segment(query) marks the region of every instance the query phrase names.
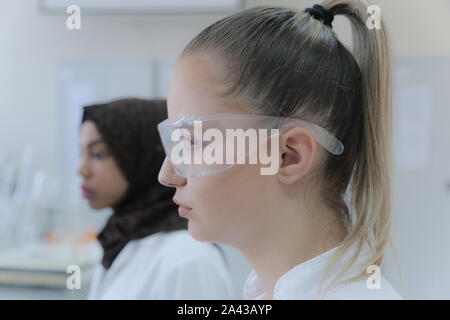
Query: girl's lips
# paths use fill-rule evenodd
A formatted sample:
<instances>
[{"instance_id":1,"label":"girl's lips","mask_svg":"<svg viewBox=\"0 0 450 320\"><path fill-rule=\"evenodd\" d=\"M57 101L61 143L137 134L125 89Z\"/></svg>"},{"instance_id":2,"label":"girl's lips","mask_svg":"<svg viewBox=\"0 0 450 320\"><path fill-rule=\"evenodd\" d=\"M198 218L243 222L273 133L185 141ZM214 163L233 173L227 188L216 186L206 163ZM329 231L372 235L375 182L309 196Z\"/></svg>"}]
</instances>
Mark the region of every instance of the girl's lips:
<instances>
[{"instance_id":1,"label":"girl's lips","mask_svg":"<svg viewBox=\"0 0 450 320\"><path fill-rule=\"evenodd\" d=\"M179 215L182 217L184 217L188 215L192 210L192 208L186 206L177 201L174 197L173 199L174 203L175 203L179 206L178 211Z\"/></svg>"},{"instance_id":2,"label":"girl's lips","mask_svg":"<svg viewBox=\"0 0 450 320\"><path fill-rule=\"evenodd\" d=\"M185 207L179 206L178 211L179 215L182 217L184 217L188 215L192 210L192 209Z\"/></svg>"},{"instance_id":3,"label":"girl's lips","mask_svg":"<svg viewBox=\"0 0 450 320\"><path fill-rule=\"evenodd\" d=\"M174 198L173 197L174 204L175 202L178 206L183 207L187 209L193 209L181 203L177 200Z\"/></svg>"},{"instance_id":4,"label":"girl's lips","mask_svg":"<svg viewBox=\"0 0 450 320\"><path fill-rule=\"evenodd\" d=\"M93 191L83 186L82 187L82 196L85 198L89 198L93 195Z\"/></svg>"}]
</instances>

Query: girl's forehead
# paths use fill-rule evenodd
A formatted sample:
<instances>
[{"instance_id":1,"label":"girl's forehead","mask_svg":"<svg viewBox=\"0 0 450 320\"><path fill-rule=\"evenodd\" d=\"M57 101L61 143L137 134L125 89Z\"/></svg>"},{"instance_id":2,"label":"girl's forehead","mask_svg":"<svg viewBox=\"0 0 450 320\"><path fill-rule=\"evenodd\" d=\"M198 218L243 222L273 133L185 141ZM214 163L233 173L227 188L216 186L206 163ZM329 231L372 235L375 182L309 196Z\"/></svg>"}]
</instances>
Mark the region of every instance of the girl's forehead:
<instances>
[{"instance_id":1,"label":"girl's forehead","mask_svg":"<svg viewBox=\"0 0 450 320\"><path fill-rule=\"evenodd\" d=\"M181 57L176 65L170 82L167 102L169 118L184 117L198 115L217 113L231 113L235 105L230 98L226 96L226 88L217 73L217 60L216 63L204 55L190 55L185 57Z\"/></svg>"},{"instance_id":2,"label":"girl's forehead","mask_svg":"<svg viewBox=\"0 0 450 320\"><path fill-rule=\"evenodd\" d=\"M101 137L96 125L93 121L89 120L82 123L80 131L80 140L84 142L89 140L100 139Z\"/></svg>"},{"instance_id":3,"label":"girl's forehead","mask_svg":"<svg viewBox=\"0 0 450 320\"><path fill-rule=\"evenodd\" d=\"M206 99L199 98L198 100L192 100L179 103L173 103L173 104L168 101L168 118L173 118L188 117L204 115L215 114L228 114L249 113L253 113L242 107L241 105L230 99L226 99L219 97L216 98Z\"/></svg>"}]
</instances>

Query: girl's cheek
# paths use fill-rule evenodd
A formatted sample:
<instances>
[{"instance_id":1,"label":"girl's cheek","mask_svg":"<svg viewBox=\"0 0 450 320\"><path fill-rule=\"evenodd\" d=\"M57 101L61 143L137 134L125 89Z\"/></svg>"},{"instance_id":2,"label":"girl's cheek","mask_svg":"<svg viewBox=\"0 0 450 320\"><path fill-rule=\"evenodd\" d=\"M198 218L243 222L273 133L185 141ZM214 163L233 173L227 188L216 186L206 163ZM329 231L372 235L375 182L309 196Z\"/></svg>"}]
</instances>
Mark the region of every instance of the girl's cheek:
<instances>
[{"instance_id":1,"label":"girl's cheek","mask_svg":"<svg viewBox=\"0 0 450 320\"><path fill-rule=\"evenodd\" d=\"M233 192L231 187L222 179L216 175L206 175L208 176L194 177L187 183L188 191L186 195L194 208L208 210L215 208L214 210L219 210L226 200Z\"/></svg>"},{"instance_id":2,"label":"girl's cheek","mask_svg":"<svg viewBox=\"0 0 450 320\"><path fill-rule=\"evenodd\" d=\"M214 208L218 210L223 207L228 207L242 201L252 190L248 189L259 189L255 185L255 169L251 166L243 166L235 167L223 172L199 177L192 177L188 179L186 186L186 200L195 208Z\"/></svg>"}]
</instances>

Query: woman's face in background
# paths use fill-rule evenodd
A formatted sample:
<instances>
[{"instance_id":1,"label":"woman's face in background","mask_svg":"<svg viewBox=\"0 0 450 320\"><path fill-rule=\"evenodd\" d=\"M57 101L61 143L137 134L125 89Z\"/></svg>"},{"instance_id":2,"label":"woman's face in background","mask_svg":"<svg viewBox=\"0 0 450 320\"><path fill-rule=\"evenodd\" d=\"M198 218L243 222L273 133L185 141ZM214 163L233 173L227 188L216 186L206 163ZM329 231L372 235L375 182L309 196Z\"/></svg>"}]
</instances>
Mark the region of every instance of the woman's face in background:
<instances>
[{"instance_id":1,"label":"woman's face in background","mask_svg":"<svg viewBox=\"0 0 450 320\"><path fill-rule=\"evenodd\" d=\"M90 121L84 121L81 127L79 140L82 157L82 161L78 170L83 179L82 188L82 194L89 202L90 206L94 209L100 209L113 206L118 203L125 195L128 188L128 184L110 152L107 145L103 142L101 137L94 122Z\"/></svg>"},{"instance_id":2,"label":"woman's face in background","mask_svg":"<svg viewBox=\"0 0 450 320\"><path fill-rule=\"evenodd\" d=\"M197 177L184 178L176 174L170 160L166 157L159 175L159 181L164 185L177 188L174 198L178 204L191 208L187 211L188 227L191 234L197 240L209 242L218 242L233 245L238 245L255 236L255 233L266 233L258 224L255 219L264 219L264 212L272 211L270 207L273 176L263 176L259 174L260 165L252 165L238 164L223 172ZM225 113L254 113L241 106L239 102L224 97L224 91L220 79L223 69L212 56L196 55L181 57L175 67L168 93L168 112L169 118L197 115Z\"/></svg>"}]
</instances>

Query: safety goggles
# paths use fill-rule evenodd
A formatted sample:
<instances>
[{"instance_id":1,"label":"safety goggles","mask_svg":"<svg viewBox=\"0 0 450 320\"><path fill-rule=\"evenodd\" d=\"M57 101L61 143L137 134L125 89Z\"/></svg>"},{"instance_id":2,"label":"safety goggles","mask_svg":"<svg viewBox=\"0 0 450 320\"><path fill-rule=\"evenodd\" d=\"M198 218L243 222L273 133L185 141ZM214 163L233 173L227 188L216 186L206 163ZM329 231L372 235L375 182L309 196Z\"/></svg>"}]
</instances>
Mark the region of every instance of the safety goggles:
<instances>
[{"instance_id":1,"label":"safety goggles","mask_svg":"<svg viewBox=\"0 0 450 320\"><path fill-rule=\"evenodd\" d=\"M329 152L335 155L341 154L344 149L343 144L324 128L309 121L294 118L247 114L209 114L197 116L174 118L167 119L158 124L158 129L166 155L174 166L176 173L183 177L200 176L222 172L238 164L256 164L259 155L259 164L267 164L278 157L279 148L278 141L279 136L293 127L302 127L308 130L316 141ZM271 149L270 156L267 148Z\"/></svg>"}]
</instances>

